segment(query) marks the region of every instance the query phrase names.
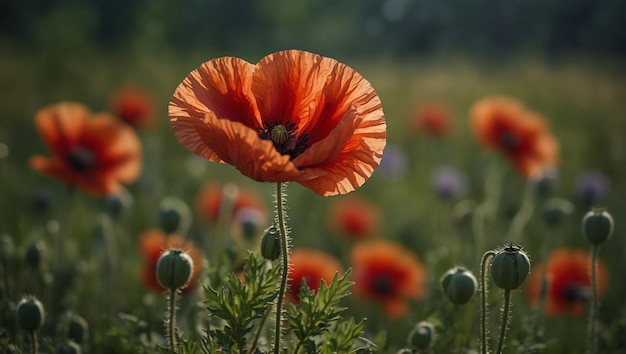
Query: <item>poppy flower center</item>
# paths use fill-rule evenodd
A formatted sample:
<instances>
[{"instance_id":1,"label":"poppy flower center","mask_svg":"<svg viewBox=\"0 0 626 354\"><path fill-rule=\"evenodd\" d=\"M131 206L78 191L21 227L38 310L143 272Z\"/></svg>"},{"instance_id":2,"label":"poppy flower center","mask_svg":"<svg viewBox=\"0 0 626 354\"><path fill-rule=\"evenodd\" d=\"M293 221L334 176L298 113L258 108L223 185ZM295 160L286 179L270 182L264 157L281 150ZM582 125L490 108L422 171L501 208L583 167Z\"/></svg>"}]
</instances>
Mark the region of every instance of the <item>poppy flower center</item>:
<instances>
[{"instance_id":1,"label":"poppy flower center","mask_svg":"<svg viewBox=\"0 0 626 354\"><path fill-rule=\"evenodd\" d=\"M95 162L95 157L93 152L83 147L77 147L68 152L66 156L67 161L74 170L78 172L86 172L94 166Z\"/></svg>"},{"instance_id":2,"label":"poppy flower center","mask_svg":"<svg viewBox=\"0 0 626 354\"><path fill-rule=\"evenodd\" d=\"M375 292L379 295L384 296L389 295L393 293L394 286L393 281L389 276L383 275L379 275L373 280L372 285Z\"/></svg>"},{"instance_id":3,"label":"poppy flower center","mask_svg":"<svg viewBox=\"0 0 626 354\"><path fill-rule=\"evenodd\" d=\"M519 138L515 133L508 131L510 132L504 132L500 137L500 143L504 149L508 150L509 151L514 151L518 148L519 144Z\"/></svg>"},{"instance_id":4,"label":"poppy flower center","mask_svg":"<svg viewBox=\"0 0 626 354\"><path fill-rule=\"evenodd\" d=\"M575 302L580 301L585 302L589 300L591 295L589 287L576 283L569 283L564 285L560 293L562 299L568 302Z\"/></svg>"},{"instance_id":5,"label":"poppy flower center","mask_svg":"<svg viewBox=\"0 0 626 354\"><path fill-rule=\"evenodd\" d=\"M304 152L310 145L307 133L303 133L298 136L298 128L296 124L290 121L282 122L278 120L273 120L271 121L263 121L263 127L257 128L258 135L261 139L273 141L272 142L277 151L283 155L289 155L291 160L292 159Z\"/></svg>"}]
</instances>

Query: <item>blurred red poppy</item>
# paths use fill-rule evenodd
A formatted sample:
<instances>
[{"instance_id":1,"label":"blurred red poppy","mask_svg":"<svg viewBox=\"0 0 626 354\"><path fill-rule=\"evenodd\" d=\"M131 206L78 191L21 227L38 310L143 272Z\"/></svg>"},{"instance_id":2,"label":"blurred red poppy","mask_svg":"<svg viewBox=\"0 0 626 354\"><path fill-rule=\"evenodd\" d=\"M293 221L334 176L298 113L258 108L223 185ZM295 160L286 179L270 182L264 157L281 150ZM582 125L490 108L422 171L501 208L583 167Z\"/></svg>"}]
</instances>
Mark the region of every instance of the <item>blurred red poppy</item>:
<instances>
[{"instance_id":1,"label":"blurred red poppy","mask_svg":"<svg viewBox=\"0 0 626 354\"><path fill-rule=\"evenodd\" d=\"M380 220L380 211L376 205L363 198L354 196L350 196L333 200L329 207L327 216L330 229L351 240L359 240L370 237L377 232Z\"/></svg>"},{"instance_id":2,"label":"blurred red poppy","mask_svg":"<svg viewBox=\"0 0 626 354\"><path fill-rule=\"evenodd\" d=\"M559 249L552 252L546 262L535 267L529 278L526 290L527 297L531 303L536 304L540 297L542 278L545 270L546 280L546 294L545 311L547 315L553 316L563 313L567 313L573 316L580 316L584 314L587 305L591 298L591 261L589 253L580 249ZM597 279L597 292L599 296L604 295L608 289L608 279L607 268L603 260L598 260L596 269Z\"/></svg>"},{"instance_id":3,"label":"blurred red poppy","mask_svg":"<svg viewBox=\"0 0 626 354\"><path fill-rule=\"evenodd\" d=\"M475 103L471 110L471 122L478 139L483 144L502 153L514 163L519 171L526 177L537 176L544 168L556 166L558 157L558 142L550 133L545 119L538 114L528 110L517 100L503 96L489 96Z\"/></svg>"},{"instance_id":4,"label":"blurred red poppy","mask_svg":"<svg viewBox=\"0 0 626 354\"><path fill-rule=\"evenodd\" d=\"M35 116L35 123L40 134L52 155L51 157L36 156L30 157L29 164L34 169L93 195L113 195L122 189L121 183L132 183L139 177L142 166L141 143L131 127L115 119L110 114L103 113L92 115L88 108L79 103L63 102L40 109Z\"/></svg>"},{"instance_id":5,"label":"blurred red poppy","mask_svg":"<svg viewBox=\"0 0 626 354\"><path fill-rule=\"evenodd\" d=\"M135 128L149 128L153 126L155 122L154 109L155 101L152 95L140 88L135 86L127 86L114 93L110 99L109 105L112 113Z\"/></svg>"},{"instance_id":6,"label":"blurred red poppy","mask_svg":"<svg viewBox=\"0 0 626 354\"><path fill-rule=\"evenodd\" d=\"M330 285L334 277L338 272L340 277L343 269L338 259L331 255L325 252L308 248L298 248L293 250L290 256L290 267L288 283L288 290L286 294L287 301L298 303L300 290L303 281L306 281L307 286L313 291L317 291L321 284L321 280L324 280L327 285Z\"/></svg>"},{"instance_id":7,"label":"blurred red poppy","mask_svg":"<svg viewBox=\"0 0 626 354\"><path fill-rule=\"evenodd\" d=\"M194 267L191 278L188 284L182 291L186 292L194 290L197 285L199 275L202 268L202 255L200 251L194 247L192 242L186 242L181 236L175 235L168 236L160 229L155 228L146 231L139 237L139 252L143 255L144 261L141 268L141 276L144 286L155 291L164 291L165 289L158 282L156 276L156 268L158 260L162 253L171 248L180 248L187 252L191 257L193 261Z\"/></svg>"},{"instance_id":8,"label":"blurred red poppy","mask_svg":"<svg viewBox=\"0 0 626 354\"><path fill-rule=\"evenodd\" d=\"M418 107L411 117L410 123L413 129L420 133L426 134L438 138L443 138L449 135L452 130L452 125L451 114L447 107L441 103L431 102Z\"/></svg>"},{"instance_id":9,"label":"blurred red poppy","mask_svg":"<svg viewBox=\"0 0 626 354\"><path fill-rule=\"evenodd\" d=\"M208 182L202 189L196 199L196 210L199 216L203 219L214 223L218 221L223 205L225 188L219 184L214 182ZM258 211L265 221L266 217L266 208L256 193L250 190L242 189L233 186L227 190L232 190L232 196L231 218L235 217L238 213L246 209L250 209Z\"/></svg>"},{"instance_id":10,"label":"blurred red poppy","mask_svg":"<svg viewBox=\"0 0 626 354\"><path fill-rule=\"evenodd\" d=\"M176 89L169 106L169 113L175 135L181 144L194 153L210 161L231 164L252 180L271 182L296 182L323 196L347 193L361 186L371 175L380 162L386 139L386 125L380 100L370 83L355 71L333 59L298 50L287 50L268 55L255 65L235 57L224 57L208 61L192 72Z\"/></svg>"},{"instance_id":11,"label":"blurred red poppy","mask_svg":"<svg viewBox=\"0 0 626 354\"><path fill-rule=\"evenodd\" d=\"M359 243L353 248L350 257L353 270L354 294L378 302L389 317L397 317L407 314L408 310L407 299L421 299L425 294L426 269L415 254L400 244L391 241L381 240L372 240Z\"/></svg>"}]
</instances>

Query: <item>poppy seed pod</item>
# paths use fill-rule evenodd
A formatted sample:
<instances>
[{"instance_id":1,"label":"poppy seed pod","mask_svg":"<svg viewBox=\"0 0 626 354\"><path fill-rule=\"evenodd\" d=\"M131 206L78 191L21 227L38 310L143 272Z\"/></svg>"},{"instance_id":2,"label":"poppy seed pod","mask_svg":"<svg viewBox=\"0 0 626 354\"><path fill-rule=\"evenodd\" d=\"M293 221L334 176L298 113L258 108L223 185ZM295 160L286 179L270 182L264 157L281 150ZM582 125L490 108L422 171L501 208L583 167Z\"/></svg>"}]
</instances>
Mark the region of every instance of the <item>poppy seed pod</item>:
<instances>
[{"instance_id":1,"label":"poppy seed pod","mask_svg":"<svg viewBox=\"0 0 626 354\"><path fill-rule=\"evenodd\" d=\"M614 225L612 215L605 210L597 209L593 209L585 214L582 223L584 236L590 243L597 246L603 243L609 239L613 232Z\"/></svg>"},{"instance_id":2,"label":"poppy seed pod","mask_svg":"<svg viewBox=\"0 0 626 354\"><path fill-rule=\"evenodd\" d=\"M561 224L564 217L572 212L574 208L572 203L564 199L558 198L550 198L545 202L543 206L542 213L543 221L549 226L555 227Z\"/></svg>"},{"instance_id":3,"label":"poppy seed pod","mask_svg":"<svg viewBox=\"0 0 626 354\"><path fill-rule=\"evenodd\" d=\"M180 249L170 249L162 254L158 260L156 268L157 282L166 289L180 289L187 285L191 277L193 268L193 260L187 253Z\"/></svg>"},{"instance_id":4,"label":"poppy seed pod","mask_svg":"<svg viewBox=\"0 0 626 354\"><path fill-rule=\"evenodd\" d=\"M520 246L508 246L498 252L494 257L491 263L491 276L495 284L502 289L507 290L513 290L518 288L525 280L530 272L530 261L527 255L522 250Z\"/></svg>"},{"instance_id":5,"label":"poppy seed pod","mask_svg":"<svg viewBox=\"0 0 626 354\"><path fill-rule=\"evenodd\" d=\"M28 332L33 332L39 329L43 325L45 317L44 309L42 303L34 297L28 296L22 299L18 304L16 308L16 316L18 327Z\"/></svg>"},{"instance_id":6,"label":"poppy seed pod","mask_svg":"<svg viewBox=\"0 0 626 354\"><path fill-rule=\"evenodd\" d=\"M447 299L453 303L459 305L464 304L470 300L476 291L477 287L477 281L474 275L468 270L462 267L454 267L446 272L441 278L440 281L443 291Z\"/></svg>"},{"instance_id":7,"label":"poppy seed pod","mask_svg":"<svg viewBox=\"0 0 626 354\"><path fill-rule=\"evenodd\" d=\"M55 349L54 354L81 354L82 350L80 345L70 340L70 341L63 342L58 344Z\"/></svg>"},{"instance_id":8,"label":"poppy seed pod","mask_svg":"<svg viewBox=\"0 0 626 354\"><path fill-rule=\"evenodd\" d=\"M272 261L277 260L281 253L280 236L279 238L280 232L273 224L267 229L262 238L261 243L261 253L264 258Z\"/></svg>"},{"instance_id":9,"label":"poppy seed pod","mask_svg":"<svg viewBox=\"0 0 626 354\"><path fill-rule=\"evenodd\" d=\"M177 233L177 232L182 234L187 229L191 219L191 212L186 203L179 199L171 197L166 197L159 204L158 220L160 228L168 234Z\"/></svg>"},{"instance_id":10,"label":"poppy seed pod","mask_svg":"<svg viewBox=\"0 0 626 354\"><path fill-rule=\"evenodd\" d=\"M409 344L413 347L422 350L426 349L431 346L435 339L435 328L433 324L427 321L419 321L410 333L409 336Z\"/></svg>"},{"instance_id":11,"label":"poppy seed pod","mask_svg":"<svg viewBox=\"0 0 626 354\"><path fill-rule=\"evenodd\" d=\"M71 316L68 326L68 338L73 341L80 345L87 341L89 336L89 328L88 324L84 318L78 315Z\"/></svg>"},{"instance_id":12,"label":"poppy seed pod","mask_svg":"<svg viewBox=\"0 0 626 354\"><path fill-rule=\"evenodd\" d=\"M45 243L41 241L39 241L31 244L26 248L24 258L27 265L33 268L37 269L40 267L44 255L46 250Z\"/></svg>"}]
</instances>

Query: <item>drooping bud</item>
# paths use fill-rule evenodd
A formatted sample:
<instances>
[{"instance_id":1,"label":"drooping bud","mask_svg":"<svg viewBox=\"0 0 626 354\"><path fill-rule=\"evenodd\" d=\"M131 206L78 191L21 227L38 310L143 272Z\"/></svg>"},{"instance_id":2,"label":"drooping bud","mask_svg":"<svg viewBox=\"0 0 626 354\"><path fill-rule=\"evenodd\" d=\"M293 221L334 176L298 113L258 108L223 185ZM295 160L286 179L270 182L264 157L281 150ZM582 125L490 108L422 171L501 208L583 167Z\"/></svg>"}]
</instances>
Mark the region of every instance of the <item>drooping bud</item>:
<instances>
[{"instance_id":1,"label":"drooping bud","mask_svg":"<svg viewBox=\"0 0 626 354\"><path fill-rule=\"evenodd\" d=\"M513 290L518 288L525 280L530 272L530 261L525 252L523 252L520 246L513 246L511 245L499 251L493 258L491 265L491 276L495 284L502 289L507 290Z\"/></svg>"},{"instance_id":2,"label":"drooping bud","mask_svg":"<svg viewBox=\"0 0 626 354\"><path fill-rule=\"evenodd\" d=\"M158 219L159 225L167 234L178 233L182 234L185 233L191 221L191 212L187 204L178 198L166 197L160 202L159 207Z\"/></svg>"},{"instance_id":3,"label":"drooping bud","mask_svg":"<svg viewBox=\"0 0 626 354\"><path fill-rule=\"evenodd\" d=\"M281 253L281 249L280 232L276 226L272 224L265 232L262 238L261 243L261 253L263 257L272 261L277 260Z\"/></svg>"},{"instance_id":4,"label":"drooping bud","mask_svg":"<svg viewBox=\"0 0 626 354\"><path fill-rule=\"evenodd\" d=\"M187 253L180 249L170 249L161 255L157 262L156 270L157 280L160 285L167 289L172 289L174 290L182 288L187 285L191 278L193 267L193 260Z\"/></svg>"},{"instance_id":5,"label":"drooping bud","mask_svg":"<svg viewBox=\"0 0 626 354\"><path fill-rule=\"evenodd\" d=\"M606 210L598 209L593 209L585 214L582 222L583 234L588 241L593 245L599 245L607 241L612 235L614 226L613 217Z\"/></svg>"},{"instance_id":6,"label":"drooping bud","mask_svg":"<svg viewBox=\"0 0 626 354\"><path fill-rule=\"evenodd\" d=\"M446 272L441 278L440 281L445 296L453 303L459 305L464 304L470 300L475 293L477 288L477 281L474 275L468 270L462 267L454 267Z\"/></svg>"},{"instance_id":7,"label":"drooping bud","mask_svg":"<svg viewBox=\"0 0 626 354\"><path fill-rule=\"evenodd\" d=\"M416 325L412 330L409 335L408 342L409 340L409 345L417 349L422 350L429 348L435 340L436 334L434 325L430 322L426 321L419 321Z\"/></svg>"},{"instance_id":8,"label":"drooping bud","mask_svg":"<svg viewBox=\"0 0 626 354\"><path fill-rule=\"evenodd\" d=\"M45 318L44 309L42 303L33 296L26 296L19 302L16 308L16 316L18 327L27 332L33 332L39 329L43 325Z\"/></svg>"}]
</instances>

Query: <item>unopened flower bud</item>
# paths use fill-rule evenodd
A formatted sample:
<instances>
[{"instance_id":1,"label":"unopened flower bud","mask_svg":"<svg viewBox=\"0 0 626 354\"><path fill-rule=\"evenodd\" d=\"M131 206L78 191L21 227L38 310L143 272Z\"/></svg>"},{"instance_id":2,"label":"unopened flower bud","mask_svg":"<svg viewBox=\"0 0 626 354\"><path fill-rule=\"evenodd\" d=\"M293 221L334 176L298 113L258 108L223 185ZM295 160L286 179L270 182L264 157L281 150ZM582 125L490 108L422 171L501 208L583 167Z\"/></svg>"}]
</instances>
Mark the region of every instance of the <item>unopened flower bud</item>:
<instances>
[{"instance_id":1,"label":"unopened flower bud","mask_svg":"<svg viewBox=\"0 0 626 354\"><path fill-rule=\"evenodd\" d=\"M159 207L158 221L162 230L169 234L176 233L184 233L186 230L191 220L191 212L188 206L182 200L171 197L166 197L160 202Z\"/></svg>"},{"instance_id":2,"label":"unopened flower bud","mask_svg":"<svg viewBox=\"0 0 626 354\"><path fill-rule=\"evenodd\" d=\"M470 300L476 291L477 287L477 281L474 275L468 270L462 267L455 267L446 272L441 278L440 281L445 296L453 303L459 305L464 304Z\"/></svg>"},{"instance_id":3,"label":"unopened flower bud","mask_svg":"<svg viewBox=\"0 0 626 354\"><path fill-rule=\"evenodd\" d=\"M27 265L33 268L38 269L40 266L46 250L45 244L42 240L37 242L33 243L28 246L25 251L25 261Z\"/></svg>"},{"instance_id":4,"label":"unopened flower bud","mask_svg":"<svg viewBox=\"0 0 626 354\"><path fill-rule=\"evenodd\" d=\"M16 308L16 316L18 327L27 332L33 332L39 329L43 325L45 317L44 309L42 303L33 296L26 296L18 304Z\"/></svg>"},{"instance_id":5,"label":"unopened flower bud","mask_svg":"<svg viewBox=\"0 0 626 354\"><path fill-rule=\"evenodd\" d=\"M156 268L157 282L166 289L180 289L187 285L191 278L193 267L193 260L187 253L180 249L170 249L162 254L158 260Z\"/></svg>"},{"instance_id":6,"label":"unopened flower bud","mask_svg":"<svg viewBox=\"0 0 626 354\"><path fill-rule=\"evenodd\" d=\"M81 345L88 340L89 334L89 328L88 324L84 318L78 315L73 315L70 319L68 326L68 338L76 343Z\"/></svg>"},{"instance_id":7,"label":"unopened flower bud","mask_svg":"<svg viewBox=\"0 0 626 354\"><path fill-rule=\"evenodd\" d=\"M410 333L409 336L409 345L420 350L424 350L431 346L435 339L436 334L434 325L430 322L426 321L419 321Z\"/></svg>"},{"instance_id":8,"label":"unopened flower bud","mask_svg":"<svg viewBox=\"0 0 626 354\"><path fill-rule=\"evenodd\" d=\"M609 239L613 232L614 225L613 218L606 210L598 209L593 209L585 214L582 223L584 236L592 245L599 245L605 242Z\"/></svg>"},{"instance_id":9,"label":"unopened flower bud","mask_svg":"<svg viewBox=\"0 0 626 354\"><path fill-rule=\"evenodd\" d=\"M272 225L267 229L262 238L261 243L261 253L263 257L272 261L277 260L281 253L281 249L280 232L276 227L277 226Z\"/></svg>"},{"instance_id":10,"label":"unopened flower bud","mask_svg":"<svg viewBox=\"0 0 626 354\"><path fill-rule=\"evenodd\" d=\"M80 345L70 340L71 341L66 341L58 344L55 348L55 354L81 354L82 350Z\"/></svg>"},{"instance_id":11,"label":"unopened flower bud","mask_svg":"<svg viewBox=\"0 0 626 354\"><path fill-rule=\"evenodd\" d=\"M508 246L498 252L494 257L491 263L491 276L495 284L502 289L507 290L513 290L518 288L525 280L530 272L530 261L526 254L522 250L520 246Z\"/></svg>"}]
</instances>

